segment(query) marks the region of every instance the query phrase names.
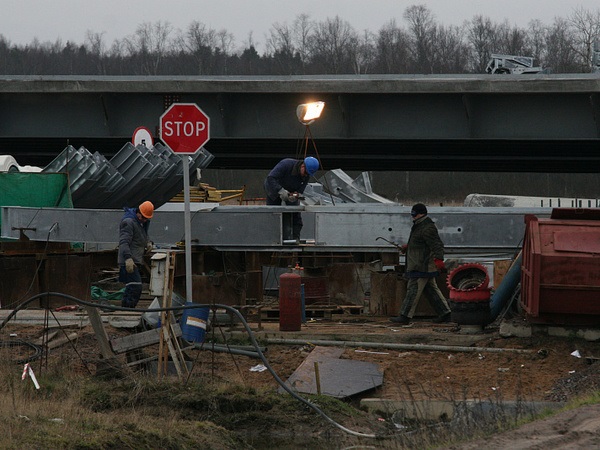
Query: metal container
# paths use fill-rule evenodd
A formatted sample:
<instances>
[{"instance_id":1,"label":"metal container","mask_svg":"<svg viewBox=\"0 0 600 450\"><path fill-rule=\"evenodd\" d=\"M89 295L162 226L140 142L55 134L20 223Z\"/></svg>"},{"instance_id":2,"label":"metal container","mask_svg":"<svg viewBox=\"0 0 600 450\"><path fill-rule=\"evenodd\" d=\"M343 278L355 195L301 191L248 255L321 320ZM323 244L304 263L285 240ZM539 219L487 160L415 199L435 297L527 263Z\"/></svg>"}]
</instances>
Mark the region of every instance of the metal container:
<instances>
[{"instance_id":1,"label":"metal container","mask_svg":"<svg viewBox=\"0 0 600 450\"><path fill-rule=\"evenodd\" d=\"M521 278L521 305L530 322L578 325L597 325L600 318L600 210L592 209L565 208L554 209L550 219L541 219L533 215L525 217L526 227Z\"/></svg>"},{"instance_id":2,"label":"metal container","mask_svg":"<svg viewBox=\"0 0 600 450\"><path fill-rule=\"evenodd\" d=\"M198 304L191 302L186 302L185 305L188 306L184 311L180 321L180 325L182 333L182 337L187 341L200 343L204 342L207 328L208 319L210 311L210 307L194 307Z\"/></svg>"}]
</instances>

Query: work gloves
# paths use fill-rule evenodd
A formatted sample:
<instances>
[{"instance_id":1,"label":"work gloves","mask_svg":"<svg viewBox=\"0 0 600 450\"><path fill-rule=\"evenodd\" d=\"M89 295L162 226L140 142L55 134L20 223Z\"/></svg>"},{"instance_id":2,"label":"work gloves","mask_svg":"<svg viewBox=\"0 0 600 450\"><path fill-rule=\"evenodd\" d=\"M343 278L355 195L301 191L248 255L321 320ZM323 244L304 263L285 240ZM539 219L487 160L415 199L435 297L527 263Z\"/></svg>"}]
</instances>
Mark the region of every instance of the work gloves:
<instances>
[{"instance_id":1,"label":"work gloves","mask_svg":"<svg viewBox=\"0 0 600 450\"><path fill-rule=\"evenodd\" d=\"M131 274L132 273L133 273L135 268L135 264L132 258L129 258L125 260L125 264L126 272Z\"/></svg>"},{"instance_id":2,"label":"work gloves","mask_svg":"<svg viewBox=\"0 0 600 450\"><path fill-rule=\"evenodd\" d=\"M406 254L408 247L408 245L406 244L404 244L400 246L400 253L402 254Z\"/></svg>"},{"instance_id":3,"label":"work gloves","mask_svg":"<svg viewBox=\"0 0 600 450\"><path fill-rule=\"evenodd\" d=\"M145 250L147 252L151 252L153 250L154 246L153 242L152 241L148 241L146 245Z\"/></svg>"},{"instance_id":4,"label":"work gloves","mask_svg":"<svg viewBox=\"0 0 600 450\"><path fill-rule=\"evenodd\" d=\"M283 188L281 188L278 192L280 197L283 202L289 201L289 199L290 193L286 190Z\"/></svg>"},{"instance_id":5,"label":"work gloves","mask_svg":"<svg viewBox=\"0 0 600 450\"><path fill-rule=\"evenodd\" d=\"M283 202L291 202L289 203L297 202L300 196L300 194L296 192L292 193L288 191L283 188L281 188L278 192L280 197Z\"/></svg>"},{"instance_id":6,"label":"work gloves","mask_svg":"<svg viewBox=\"0 0 600 450\"><path fill-rule=\"evenodd\" d=\"M441 259L434 259L434 262L438 271L441 272L446 272L447 270L444 261Z\"/></svg>"}]
</instances>

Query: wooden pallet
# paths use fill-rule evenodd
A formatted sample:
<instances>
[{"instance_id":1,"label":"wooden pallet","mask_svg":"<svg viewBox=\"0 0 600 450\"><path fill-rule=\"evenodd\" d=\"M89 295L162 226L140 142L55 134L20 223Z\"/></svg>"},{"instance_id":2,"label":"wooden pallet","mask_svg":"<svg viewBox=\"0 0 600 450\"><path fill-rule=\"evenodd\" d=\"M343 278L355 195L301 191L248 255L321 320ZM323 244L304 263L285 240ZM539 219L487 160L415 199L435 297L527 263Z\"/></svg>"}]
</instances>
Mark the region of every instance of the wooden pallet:
<instances>
[{"instance_id":1,"label":"wooden pallet","mask_svg":"<svg viewBox=\"0 0 600 450\"><path fill-rule=\"evenodd\" d=\"M245 185L240 189L233 190L231 189L221 190L201 182L199 186L190 186L189 190L190 192L190 202L214 202L218 203L236 199L241 204L243 203L245 190ZM182 191L171 199L171 202L184 202L184 192Z\"/></svg>"},{"instance_id":2,"label":"wooden pallet","mask_svg":"<svg viewBox=\"0 0 600 450\"><path fill-rule=\"evenodd\" d=\"M308 318L331 320L334 315L345 315L349 314L356 315L363 313L364 307L357 305L342 305L320 306L312 306L310 305L305 307L305 317ZM275 321L279 320L279 307L263 307L260 311L260 321Z\"/></svg>"}]
</instances>

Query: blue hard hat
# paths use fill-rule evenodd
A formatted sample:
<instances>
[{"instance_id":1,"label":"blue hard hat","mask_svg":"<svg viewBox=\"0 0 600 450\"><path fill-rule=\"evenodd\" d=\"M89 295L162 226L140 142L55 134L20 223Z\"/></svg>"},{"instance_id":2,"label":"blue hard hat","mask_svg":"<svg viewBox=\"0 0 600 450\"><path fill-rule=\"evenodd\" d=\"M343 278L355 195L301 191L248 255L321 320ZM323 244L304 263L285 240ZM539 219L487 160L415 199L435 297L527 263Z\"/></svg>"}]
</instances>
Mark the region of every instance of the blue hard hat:
<instances>
[{"instance_id":1,"label":"blue hard hat","mask_svg":"<svg viewBox=\"0 0 600 450\"><path fill-rule=\"evenodd\" d=\"M309 156L304 159L304 162L307 173L311 176L319 169L319 163L317 159Z\"/></svg>"}]
</instances>

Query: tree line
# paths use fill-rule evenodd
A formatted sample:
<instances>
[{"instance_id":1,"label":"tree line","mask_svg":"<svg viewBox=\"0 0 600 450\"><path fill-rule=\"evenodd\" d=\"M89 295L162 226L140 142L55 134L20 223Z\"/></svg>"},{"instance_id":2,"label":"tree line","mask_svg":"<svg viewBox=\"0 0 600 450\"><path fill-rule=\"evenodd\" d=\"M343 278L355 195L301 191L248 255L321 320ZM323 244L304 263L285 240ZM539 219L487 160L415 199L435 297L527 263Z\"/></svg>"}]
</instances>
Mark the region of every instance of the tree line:
<instances>
[{"instance_id":1,"label":"tree line","mask_svg":"<svg viewBox=\"0 0 600 450\"><path fill-rule=\"evenodd\" d=\"M507 21L495 22L488 17L476 15L459 26L441 24L430 9L422 5L411 5L404 10L401 25L393 18L376 32L365 30L360 32L338 16L320 21L311 20L308 14L298 15L292 23L274 24L265 37L264 52L259 54L251 32L246 42L237 51L234 35L226 30L216 30L198 21L192 21L185 30L176 29L167 21L139 24L133 33L108 45L102 33L87 31L84 43L40 42L36 39L28 45L14 45L0 34L0 75L141 75L145 76L210 75L306 75L329 74L410 74L483 73L492 53L499 53L534 57L536 65L547 68L552 73L572 73L591 72L594 41L600 38L600 9L592 11L576 6L568 17L556 17L550 25L537 20L531 20L526 28L513 25Z\"/></svg>"}]
</instances>

